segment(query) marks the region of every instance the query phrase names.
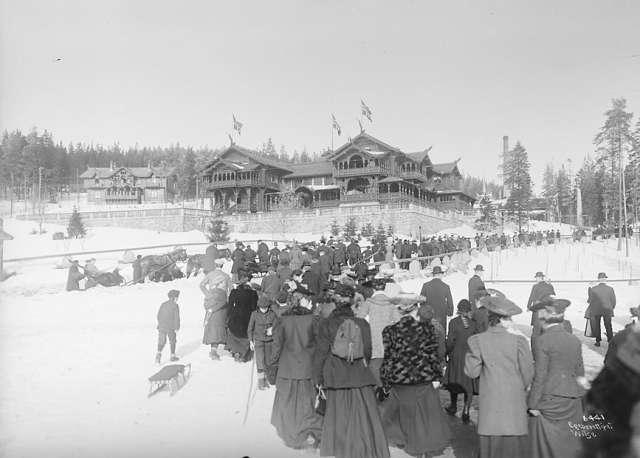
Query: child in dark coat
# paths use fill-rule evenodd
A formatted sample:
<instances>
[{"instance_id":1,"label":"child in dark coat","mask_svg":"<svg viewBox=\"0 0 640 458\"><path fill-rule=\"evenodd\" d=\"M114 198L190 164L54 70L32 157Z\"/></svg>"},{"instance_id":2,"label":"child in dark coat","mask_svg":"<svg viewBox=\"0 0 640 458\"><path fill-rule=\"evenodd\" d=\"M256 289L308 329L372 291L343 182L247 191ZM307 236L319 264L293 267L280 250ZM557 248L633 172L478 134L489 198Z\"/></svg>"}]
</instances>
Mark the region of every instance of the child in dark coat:
<instances>
[{"instance_id":1,"label":"child in dark coat","mask_svg":"<svg viewBox=\"0 0 640 458\"><path fill-rule=\"evenodd\" d=\"M156 363L160 365L162 352L166 344L167 338L169 338L171 354L170 361L177 361L179 358L175 355L176 347L176 331L180 329L180 317L179 308L177 302L180 292L177 290L171 290L168 294L169 300L164 302L160 307L157 315L158 323L158 342L156 359Z\"/></svg>"},{"instance_id":2,"label":"child in dark coat","mask_svg":"<svg viewBox=\"0 0 640 458\"><path fill-rule=\"evenodd\" d=\"M258 309L252 312L250 318L247 331L247 335L250 342L250 347L255 353L257 371L260 377L258 383L258 388L262 390L269 387L269 383L265 374L265 370L268 369L269 362L271 358L273 341L272 333L272 329L277 317L276 313L271 308L271 301L267 296L263 295L258 300Z\"/></svg>"}]
</instances>

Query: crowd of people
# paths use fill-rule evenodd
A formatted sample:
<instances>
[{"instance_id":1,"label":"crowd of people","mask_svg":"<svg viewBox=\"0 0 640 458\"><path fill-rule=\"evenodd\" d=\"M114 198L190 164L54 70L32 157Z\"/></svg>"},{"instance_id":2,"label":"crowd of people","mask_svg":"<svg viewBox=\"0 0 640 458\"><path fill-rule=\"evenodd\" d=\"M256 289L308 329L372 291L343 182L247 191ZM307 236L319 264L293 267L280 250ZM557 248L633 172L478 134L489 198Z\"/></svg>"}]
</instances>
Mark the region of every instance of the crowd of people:
<instances>
[{"instance_id":1,"label":"crowd of people","mask_svg":"<svg viewBox=\"0 0 640 458\"><path fill-rule=\"evenodd\" d=\"M500 291L484 287L482 265L477 265L468 284L467 297L454 304L442 267L436 265L419 293L405 292L393 279L395 270L384 265L372 270L364 260L370 253L383 261L417 253L422 245L441 241L429 239L414 247L411 241L397 241L362 251L356 241L330 240L304 246L272 247L259 243L256 251L238 242L228 274L214 245L207 249L206 276L199 284L204 296L205 317L203 343L209 346L211 360L218 360L228 352L237 362L255 360L259 389L276 388L270 422L288 448L318 448L320 455L350 458L389 457L389 446L399 447L412 456L430 456L441 453L453 440L449 417L457 415L462 394L461 422L469 423L473 397L478 396L479 457L512 457L633 456L633 435L640 435L640 361L640 328L634 324L614 336L609 321L615 307L615 293L600 272L598 284L587 290L591 336L601 345L600 323L603 319L608 341L607 363L589 390L582 359L582 346L563 314L570 301L556 297L556 290L539 271L525 308L532 313L531 344L510 319L523 311ZM167 338L171 344L171 360L175 359L175 327L180 325L174 304L178 291L172 291L159 316L158 363ZM245 267L252 262L267 264L267 273L258 284ZM440 403L439 389L447 390L450 401L446 407ZM445 242L468 244L469 240L453 237ZM614 387L625 397L612 402Z\"/></svg>"}]
</instances>

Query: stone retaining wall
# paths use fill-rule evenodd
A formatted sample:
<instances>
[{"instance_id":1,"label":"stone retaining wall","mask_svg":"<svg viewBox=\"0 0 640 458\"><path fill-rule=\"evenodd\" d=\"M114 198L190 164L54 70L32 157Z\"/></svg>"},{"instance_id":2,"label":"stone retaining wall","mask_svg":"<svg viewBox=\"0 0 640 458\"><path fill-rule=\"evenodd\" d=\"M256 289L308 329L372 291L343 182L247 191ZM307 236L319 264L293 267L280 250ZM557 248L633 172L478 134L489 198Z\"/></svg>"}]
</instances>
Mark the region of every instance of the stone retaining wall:
<instances>
[{"instance_id":1,"label":"stone retaining wall","mask_svg":"<svg viewBox=\"0 0 640 458\"><path fill-rule=\"evenodd\" d=\"M282 236L288 233L303 233L308 232L329 234L331 225L334 221L342 228L350 218L355 218L357 227L370 223L375 227L381 224L387 229L390 225L395 233L417 236L419 233L428 234L460 225L464 220L460 215L452 212L447 213L410 204L381 205L376 203L370 205L364 204L312 210L289 210L281 212L253 213L246 213L224 216L232 231L240 233L261 232ZM184 208L169 208L165 209L115 210L92 212L80 212L84 224L89 227L110 226L172 231L204 230L213 214L207 210ZM71 213L48 213L43 216L44 222L67 226ZM40 217L36 215L20 218L39 222Z\"/></svg>"}]
</instances>

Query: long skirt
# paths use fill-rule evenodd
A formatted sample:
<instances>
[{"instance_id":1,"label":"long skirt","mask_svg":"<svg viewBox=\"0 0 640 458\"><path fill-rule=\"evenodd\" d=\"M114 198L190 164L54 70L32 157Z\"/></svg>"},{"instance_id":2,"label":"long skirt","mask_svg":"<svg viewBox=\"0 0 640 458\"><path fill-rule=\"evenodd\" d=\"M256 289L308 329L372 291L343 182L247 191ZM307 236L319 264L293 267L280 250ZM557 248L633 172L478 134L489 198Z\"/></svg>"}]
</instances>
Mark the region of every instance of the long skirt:
<instances>
[{"instance_id":1,"label":"long skirt","mask_svg":"<svg viewBox=\"0 0 640 458\"><path fill-rule=\"evenodd\" d=\"M394 385L387 400L381 406L383 426L390 445L403 447L405 452L411 455L416 455L441 452L449 443L452 436L446 415L441 406L437 390L430 383L418 385Z\"/></svg>"},{"instance_id":2,"label":"long skirt","mask_svg":"<svg viewBox=\"0 0 640 458\"><path fill-rule=\"evenodd\" d=\"M248 338L243 338L235 336L230 330L227 334L227 346L229 350L233 354L238 353L242 359L246 361L250 359L250 347Z\"/></svg>"},{"instance_id":3,"label":"long skirt","mask_svg":"<svg viewBox=\"0 0 640 458\"><path fill-rule=\"evenodd\" d=\"M226 327L227 309L224 308L211 314L208 318L205 325L203 337L203 344L207 345L226 344L227 340L227 331Z\"/></svg>"},{"instance_id":4,"label":"long skirt","mask_svg":"<svg viewBox=\"0 0 640 458\"><path fill-rule=\"evenodd\" d=\"M373 389L370 385L359 388L329 389L325 390L327 398L320 452L320 456L334 456L338 458L386 458L390 457L387 441L377 405Z\"/></svg>"},{"instance_id":5,"label":"long skirt","mask_svg":"<svg viewBox=\"0 0 640 458\"><path fill-rule=\"evenodd\" d=\"M580 438L572 430L570 424L579 424L582 420L582 407L580 398L569 398L545 395L538 406L541 416L529 418L529 431L532 447L532 456L543 458L563 457L572 458L578 456L581 449Z\"/></svg>"},{"instance_id":6,"label":"long skirt","mask_svg":"<svg viewBox=\"0 0 640 458\"><path fill-rule=\"evenodd\" d=\"M297 448L305 447L308 436L312 435L317 439L321 438L323 418L316 413L314 408L315 394L314 385L310 379L297 380L278 377L276 381L276 390L271 419L271 423L276 429L278 435L288 447Z\"/></svg>"},{"instance_id":7,"label":"long skirt","mask_svg":"<svg viewBox=\"0 0 640 458\"><path fill-rule=\"evenodd\" d=\"M530 452L530 440L528 435L512 436L495 436L479 435L480 458L528 458L532 456Z\"/></svg>"}]
</instances>

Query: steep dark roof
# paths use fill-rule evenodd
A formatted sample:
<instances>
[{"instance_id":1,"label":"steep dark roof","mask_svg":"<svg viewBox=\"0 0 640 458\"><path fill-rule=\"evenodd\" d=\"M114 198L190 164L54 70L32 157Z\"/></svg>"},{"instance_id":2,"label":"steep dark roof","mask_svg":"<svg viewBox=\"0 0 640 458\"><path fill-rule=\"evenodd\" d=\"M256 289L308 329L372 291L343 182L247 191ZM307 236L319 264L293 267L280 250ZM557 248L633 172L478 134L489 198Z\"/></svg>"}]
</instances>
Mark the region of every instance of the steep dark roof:
<instances>
[{"instance_id":1,"label":"steep dark roof","mask_svg":"<svg viewBox=\"0 0 640 458\"><path fill-rule=\"evenodd\" d=\"M331 175L333 172L333 167L331 161L319 161L313 162L296 164L292 164L289 166L293 171L293 173L287 175L283 178L290 178L314 176L322 176Z\"/></svg>"},{"instance_id":2,"label":"steep dark roof","mask_svg":"<svg viewBox=\"0 0 640 458\"><path fill-rule=\"evenodd\" d=\"M432 165L432 171L438 174L449 174L454 172L457 166L458 161L454 161L454 162L435 164Z\"/></svg>"},{"instance_id":3,"label":"steep dark roof","mask_svg":"<svg viewBox=\"0 0 640 458\"><path fill-rule=\"evenodd\" d=\"M404 154L399 148L392 146L364 132L362 132L348 142L344 144L334 151L327 154L326 158L332 158L336 156L347 148L351 145L355 145L357 140L363 138L373 142L377 143L386 148L395 152L399 153Z\"/></svg>"},{"instance_id":4,"label":"steep dark roof","mask_svg":"<svg viewBox=\"0 0 640 458\"><path fill-rule=\"evenodd\" d=\"M405 154L413 160L418 163L421 163L425 158L429 159L429 163L430 162L429 155L430 150L431 152L432 146L431 146L420 152L409 153Z\"/></svg>"},{"instance_id":5,"label":"steep dark roof","mask_svg":"<svg viewBox=\"0 0 640 458\"><path fill-rule=\"evenodd\" d=\"M293 171L292 165L272 158L266 157L253 150L234 144L218 154L202 168L198 170L199 174L210 168L220 160L224 160L224 156L230 151L237 151L258 163L265 166L289 172Z\"/></svg>"}]
</instances>

